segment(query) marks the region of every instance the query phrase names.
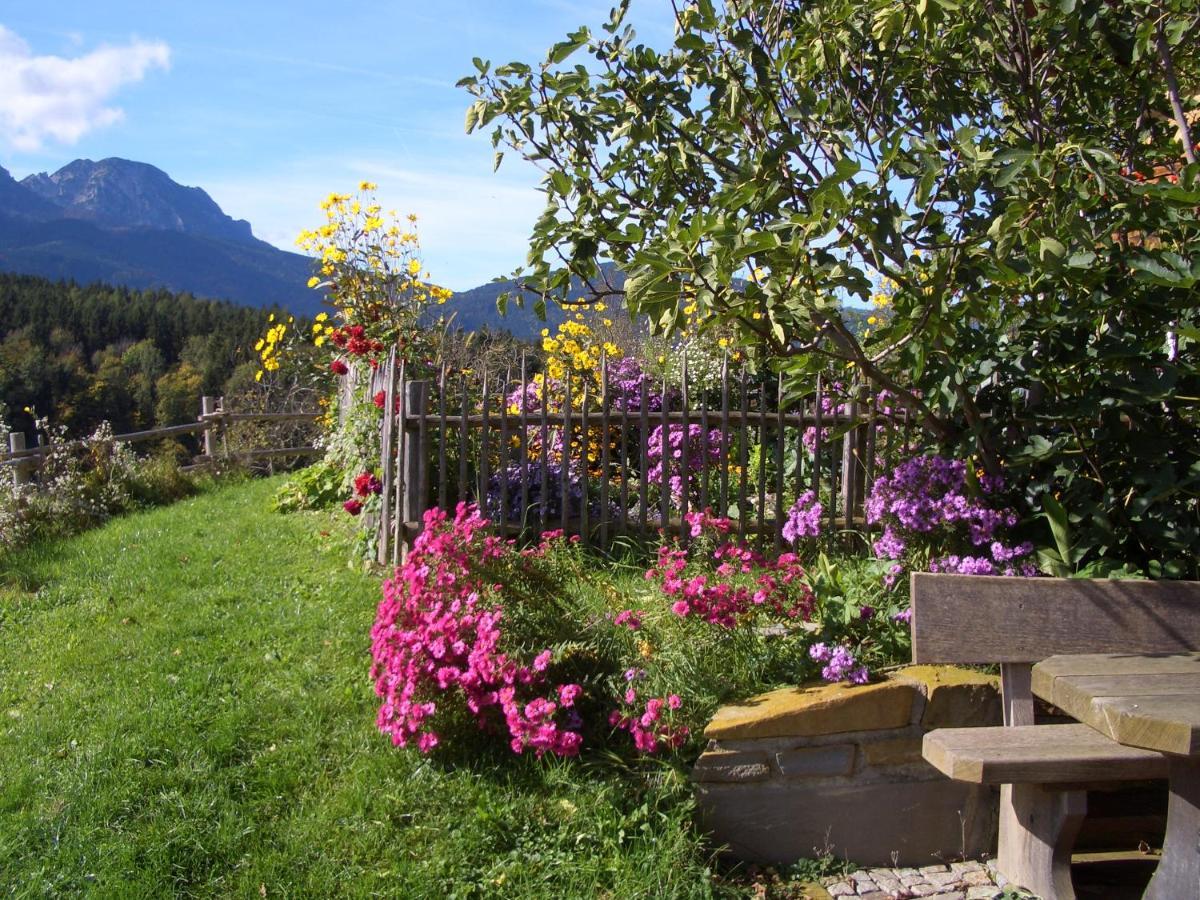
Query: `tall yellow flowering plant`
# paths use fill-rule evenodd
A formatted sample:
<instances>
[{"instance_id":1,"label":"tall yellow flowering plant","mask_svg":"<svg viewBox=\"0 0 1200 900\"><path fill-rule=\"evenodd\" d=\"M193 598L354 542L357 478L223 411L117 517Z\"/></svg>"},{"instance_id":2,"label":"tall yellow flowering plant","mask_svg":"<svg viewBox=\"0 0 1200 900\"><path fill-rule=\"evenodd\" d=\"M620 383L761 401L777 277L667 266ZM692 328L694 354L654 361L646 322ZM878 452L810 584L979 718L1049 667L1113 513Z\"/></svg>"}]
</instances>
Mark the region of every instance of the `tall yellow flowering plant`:
<instances>
[{"instance_id":1,"label":"tall yellow flowering plant","mask_svg":"<svg viewBox=\"0 0 1200 900\"><path fill-rule=\"evenodd\" d=\"M376 184L364 180L355 195L332 193L320 204L327 221L315 230L301 232L297 244L317 257L318 272L309 281L309 287L327 291L327 302L336 310L331 318L313 323L314 341L320 345L330 341L344 357L364 358L373 363L393 345L409 363L430 362L434 348L429 337L436 332L418 327L427 308L447 302L452 292L429 282L430 274L423 270L415 214L401 219L392 211L385 213L375 198Z\"/></svg>"}]
</instances>

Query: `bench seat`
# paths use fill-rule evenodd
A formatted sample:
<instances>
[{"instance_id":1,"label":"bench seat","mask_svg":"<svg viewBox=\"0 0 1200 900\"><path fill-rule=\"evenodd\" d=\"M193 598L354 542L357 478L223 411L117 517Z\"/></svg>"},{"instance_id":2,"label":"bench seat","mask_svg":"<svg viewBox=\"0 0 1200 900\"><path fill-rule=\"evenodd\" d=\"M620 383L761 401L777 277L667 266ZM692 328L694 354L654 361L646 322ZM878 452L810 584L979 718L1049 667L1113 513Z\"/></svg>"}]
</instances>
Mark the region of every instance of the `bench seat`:
<instances>
[{"instance_id":1,"label":"bench seat","mask_svg":"<svg viewBox=\"0 0 1200 900\"><path fill-rule=\"evenodd\" d=\"M924 735L922 752L925 759L937 769L954 780L986 784L1069 784L1094 781L1109 781L1166 778L1168 761L1161 753L1119 745L1085 724L1064 724L937 729Z\"/></svg>"}]
</instances>

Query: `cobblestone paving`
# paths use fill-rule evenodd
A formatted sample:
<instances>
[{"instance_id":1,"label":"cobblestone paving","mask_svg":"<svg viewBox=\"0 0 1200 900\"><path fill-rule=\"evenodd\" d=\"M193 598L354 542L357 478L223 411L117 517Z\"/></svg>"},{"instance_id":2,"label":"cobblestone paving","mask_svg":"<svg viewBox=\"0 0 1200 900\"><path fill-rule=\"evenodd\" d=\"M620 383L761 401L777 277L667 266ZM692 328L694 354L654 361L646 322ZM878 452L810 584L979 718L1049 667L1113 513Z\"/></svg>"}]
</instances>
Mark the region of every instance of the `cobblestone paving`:
<instances>
[{"instance_id":1,"label":"cobblestone paving","mask_svg":"<svg viewBox=\"0 0 1200 900\"><path fill-rule=\"evenodd\" d=\"M1005 896L992 871L984 863L970 861L914 868L880 868L859 870L849 875L826 878L821 882L832 898L856 898L860 900L912 900L917 897L932 900L992 900Z\"/></svg>"}]
</instances>

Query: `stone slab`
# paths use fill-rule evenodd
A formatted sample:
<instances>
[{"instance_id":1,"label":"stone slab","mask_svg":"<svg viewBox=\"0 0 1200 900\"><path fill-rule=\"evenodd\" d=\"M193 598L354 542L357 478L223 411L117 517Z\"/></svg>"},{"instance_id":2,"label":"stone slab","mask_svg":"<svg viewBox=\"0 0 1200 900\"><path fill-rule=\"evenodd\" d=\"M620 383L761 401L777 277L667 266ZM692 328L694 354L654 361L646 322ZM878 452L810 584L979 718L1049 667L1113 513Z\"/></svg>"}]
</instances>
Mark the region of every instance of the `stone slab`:
<instances>
[{"instance_id":1,"label":"stone slab","mask_svg":"<svg viewBox=\"0 0 1200 900\"><path fill-rule=\"evenodd\" d=\"M881 683L858 686L843 683L812 685L784 688L752 698L739 704L722 707L705 729L705 737L717 740L819 735L898 728L909 724L914 701L919 695L915 681L889 680Z\"/></svg>"},{"instance_id":2,"label":"stone slab","mask_svg":"<svg viewBox=\"0 0 1200 900\"><path fill-rule=\"evenodd\" d=\"M862 746L865 766L886 766L911 764L924 762L922 755L922 737L911 737L870 742L864 742Z\"/></svg>"},{"instance_id":3,"label":"stone slab","mask_svg":"<svg viewBox=\"0 0 1200 900\"><path fill-rule=\"evenodd\" d=\"M704 827L713 835L713 842L741 860L784 865L829 850L836 856L848 858L863 866L924 866L932 859L994 854L995 829L998 819L995 795L984 786L942 780L861 785L823 784L777 780L745 784L696 783L695 789Z\"/></svg>"},{"instance_id":4,"label":"stone slab","mask_svg":"<svg viewBox=\"0 0 1200 900\"><path fill-rule=\"evenodd\" d=\"M912 682L918 686L926 701L920 724L926 730L947 727L973 727L1002 724L1002 707L998 677L981 674L964 668L949 666L918 665L906 667L893 674L895 680Z\"/></svg>"},{"instance_id":5,"label":"stone slab","mask_svg":"<svg viewBox=\"0 0 1200 900\"><path fill-rule=\"evenodd\" d=\"M853 771L856 752L855 745L846 743L799 749L777 753L775 757L776 765L785 778L811 778L845 776Z\"/></svg>"},{"instance_id":6,"label":"stone slab","mask_svg":"<svg viewBox=\"0 0 1200 900\"><path fill-rule=\"evenodd\" d=\"M692 776L695 781L708 782L740 783L761 781L770 777L772 773L767 753L762 752L709 750L701 755L694 766Z\"/></svg>"}]
</instances>

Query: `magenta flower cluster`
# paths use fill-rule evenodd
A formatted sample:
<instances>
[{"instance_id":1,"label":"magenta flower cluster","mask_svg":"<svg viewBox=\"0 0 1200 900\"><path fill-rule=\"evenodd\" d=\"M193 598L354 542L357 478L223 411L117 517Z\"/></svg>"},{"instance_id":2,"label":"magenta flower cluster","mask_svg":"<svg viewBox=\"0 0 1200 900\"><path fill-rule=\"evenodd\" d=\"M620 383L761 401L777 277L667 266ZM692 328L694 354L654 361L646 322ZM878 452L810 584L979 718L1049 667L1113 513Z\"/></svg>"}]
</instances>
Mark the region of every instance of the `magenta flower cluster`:
<instances>
[{"instance_id":1,"label":"magenta flower cluster","mask_svg":"<svg viewBox=\"0 0 1200 900\"><path fill-rule=\"evenodd\" d=\"M802 537L819 537L824 508L814 491L810 490L800 495L788 512L782 531L783 538L794 545Z\"/></svg>"},{"instance_id":2,"label":"magenta flower cluster","mask_svg":"<svg viewBox=\"0 0 1200 900\"><path fill-rule=\"evenodd\" d=\"M666 460L664 465L663 429L661 425L655 428L648 438L647 457L651 465L645 477L650 484L663 484L665 474L670 492L677 500L683 496L685 488L691 493L696 484L698 475L707 468L719 466L723 457L723 432L719 429L710 429L707 436L707 453L704 444L704 432L699 424L689 424L686 431L686 442L684 425L667 425ZM685 473L683 456L685 443L687 448L687 464Z\"/></svg>"},{"instance_id":3,"label":"magenta flower cluster","mask_svg":"<svg viewBox=\"0 0 1200 900\"><path fill-rule=\"evenodd\" d=\"M555 684L546 676L554 655L547 648L526 663L502 650L504 611L494 594L500 587L484 583L479 564L512 553L511 545L485 533L488 524L474 507L460 503L452 520L440 508L425 513L424 528L404 563L385 584L372 631L372 676L381 702L376 725L400 747L414 742L422 752L428 753L440 742L435 722L440 703L463 703L482 730L507 731L513 752L573 756L581 750L580 721L573 708L582 690L577 684Z\"/></svg>"},{"instance_id":4,"label":"magenta flower cluster","mask_svg":"<svg viewBox=\"0 0 1200 900\"><path fill-rule=\"evenodd\" d=\"M682 745L690 732L686 726L672 724L670 715L682 706L681 698L674 693L664 697L651 697L643 700L634 684L646 674L642 669L629 669L625 674L627 686L623 695L620 709L610 712L609 723L614 729L627 731L632 738L635 746L642 753L652 754L664 749L675 749Z\"/></svg>"},{"instance_id":5,"label":"magenta flower cluster","mask_svg":"<svg viewBox=\"0 0 1200 900\"><path fill-rule=\"evenodd\" d=\"M1031 544L1008 545L1001 540L1004 530L1019 523L1015 511L994 506L988 501L1004 489L1003 479L984 475L978 479L979 489L976 496L969 491L965 462L937 456L918 456L910 458L876 479L865 505L867 521L884 527L873 546L877 558L903 560L916 543L949 547L957 543L973 549L965 555L950 554L931 560L929 570L967 574L1035 576L1036 570L1029 558L1033 549ZM902 570L893 565L886 580L893 583Z\"/></svg>"},{"instance_id":6,"label":"magenta flower cluster","mask_svg":"<svg viewBox=\"0 0 1200 900\"><path fill-rule=\"evenodd\" d=\"M710 624L730 629L762 609L784 618L807 618L813 610L813 596L795 554L786 553L771 561L744 544L723 539L730 529L729 520L715 518L707 510L687 516L693 537L710 536L720 540L708 556L717 564L714 573L695 571L690 549L660 545L656 565L645 573L646 580L657 581L665 597L672 600L671 609L679 617L695 616Z\"/></svg>"}]
</instances>

